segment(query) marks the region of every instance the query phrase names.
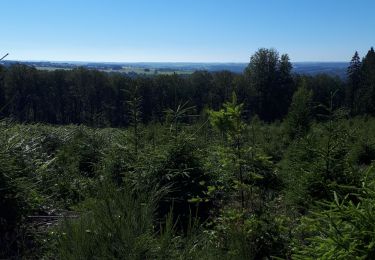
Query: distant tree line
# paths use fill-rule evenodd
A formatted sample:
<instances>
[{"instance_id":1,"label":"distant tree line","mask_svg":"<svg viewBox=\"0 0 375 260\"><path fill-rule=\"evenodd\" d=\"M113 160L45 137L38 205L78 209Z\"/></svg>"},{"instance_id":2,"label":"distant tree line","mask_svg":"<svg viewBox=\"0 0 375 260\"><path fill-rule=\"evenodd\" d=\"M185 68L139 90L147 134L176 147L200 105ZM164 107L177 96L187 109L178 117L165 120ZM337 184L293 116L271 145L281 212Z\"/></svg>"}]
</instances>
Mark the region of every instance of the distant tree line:
<instances>
[{"instance_id":1,"label":"distant tree line","mask_svg":"<svg viewBox=\"0 0 375 260\"><path fill-rule=\"evenodd\" d=\"M372 47L362 61L356 51L350 64L346 82L339 78L324 74L314 76L296 75L292 74L292 67L287 54L280 55L275 49L260 49L251 57L249 65L241 75L227 71L210 73L206 71L197 71L190 75L157 75L150 77L141 76L132 78L119 74L113 74L81 68L70 70L42 71L32 67L18 64L7 67L0 67L0 115L21 122L40 122L56 124L85 124L91 126L126 126L130 124L129 109L129 102L134 95L139 96L143 122L162 121L165 117L165 111L186 102L195 107L195 114L203 114L206 108L217 109L231 98L232 92L236 92L240 103L244 103L245 116L249 118L254 115L258 115L260 119L269 122L283 119L287 113L294 93L303 84L312 94L312 104L328 104L334 92L334 107L347 107L352 115L367 114L375 115L375 53Z\"/></svg>"}]
</instances>

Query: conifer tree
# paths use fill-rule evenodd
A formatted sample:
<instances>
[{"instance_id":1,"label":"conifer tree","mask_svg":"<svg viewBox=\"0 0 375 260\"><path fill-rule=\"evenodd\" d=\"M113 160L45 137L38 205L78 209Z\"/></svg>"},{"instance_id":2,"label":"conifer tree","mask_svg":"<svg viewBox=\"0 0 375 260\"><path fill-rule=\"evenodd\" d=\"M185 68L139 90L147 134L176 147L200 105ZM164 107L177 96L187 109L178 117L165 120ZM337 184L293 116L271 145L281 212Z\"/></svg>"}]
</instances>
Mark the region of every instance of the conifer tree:
<instances>
[{"instance_id":1,"label":"conifer tree","mask_svg":"<svg viewBox=\"0 0 375 260\"><path fill-rule=\"evenodd\" d=\"M131 125L133 129L133 139L134 151L136 157L138 153L139 143L139 134L140 128L139 130L139 125L141 121L141 106L142 98L138 93L138 87L135 87L132 92L129 92L130 96L130 98L126 103L128 104L129 108L129 113Z\"/></svg>"},{"instance_id":2,"label":"conifer tree","mask_svg":"<svg viewBox=\"0 0 375 260\"><path fill-rule=\"evenodd\" d=\"M243 133L245 129L245 125L241 118L243 111L243 104L238 104L236 94L232 93L232 102L226 102L223 106L225 107L218 111L209 111L211 124L225 134L228 141L231 147L233 148L231 152L233 153L234 157L234 166L236 170L236 173L239 183L242 209L245 205L244 191L243 189L244 183L244 179L243 166L244 162L243 157Z\"/></svg>"},{"instance_id":3,"label":"conifer tree","mask_svg":"<svg viewBox=\"0 0 375 260\"><path fill-rule=\"evenodd\" d=\"M348 108L350 109L352 113L356 111L355 104L357 93L360 87L361 81L361 66L362 64L359 56L357 51L356 51L353 57L347 70L348 82L348 86L346 96L346 100Z\"/></svg>"},{"instance_id":4,"label":"conifer tree","mask_svg":"<svg viewBox=\"0 0 375 260\"><path fill-rule=\"evenodd\" d=\"M371 48L366 55L362 62L362 70L361 91L359 99L360 109L359 109L361 113L369 114L374 115L375 113L375 52L373 48Z\"/></svg>"},{"instance_id":5,"label":"conifer tree","mask_svg":"<svg viewBox=\"0 0 375 260\"><path fill-rule=\"evenodd\" d=\"M307 89L305 80L303 80L300 88L294 93L291 105L290 104L289 112L286 118L286 129L287 133L291 139L295 139L295 138L303 136L309 130L312 119L312 91Z\"/></svg>"}]
</instances>

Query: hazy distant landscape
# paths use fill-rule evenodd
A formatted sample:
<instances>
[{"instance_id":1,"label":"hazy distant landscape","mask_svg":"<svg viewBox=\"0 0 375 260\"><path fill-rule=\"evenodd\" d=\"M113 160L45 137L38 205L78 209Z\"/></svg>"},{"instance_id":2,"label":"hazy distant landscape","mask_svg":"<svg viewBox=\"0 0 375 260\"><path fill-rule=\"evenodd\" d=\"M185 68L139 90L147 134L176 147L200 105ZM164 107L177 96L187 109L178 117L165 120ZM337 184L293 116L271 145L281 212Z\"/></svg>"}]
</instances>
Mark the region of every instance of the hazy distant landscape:
<instances>
[{"instance_id":1,"label":"hazy distant landscape","mask_svg":"<svg viewBox=\"0 0 375 260\"><path fill-rule=\"evenodd\" d=\"M6 66L18 63L36 67L36 68L45 70L70 69L81 67L109 72L114 72L123 73L131 75L146 75L169 74L190 74L198 70L205 70L211 72L216 72L225 70L236 73L242 73L248 64L249 63L198 63L176 62L149 62L121 63L99 62L95 63L91 62L57 62L41 61L37 62L31 61L4 61L0 63ZM348 62L293 62L293 73L310 75L323 74L327 74L344 78L346 77L346 71L348 66Z\"/></svg>"}]
</instances>

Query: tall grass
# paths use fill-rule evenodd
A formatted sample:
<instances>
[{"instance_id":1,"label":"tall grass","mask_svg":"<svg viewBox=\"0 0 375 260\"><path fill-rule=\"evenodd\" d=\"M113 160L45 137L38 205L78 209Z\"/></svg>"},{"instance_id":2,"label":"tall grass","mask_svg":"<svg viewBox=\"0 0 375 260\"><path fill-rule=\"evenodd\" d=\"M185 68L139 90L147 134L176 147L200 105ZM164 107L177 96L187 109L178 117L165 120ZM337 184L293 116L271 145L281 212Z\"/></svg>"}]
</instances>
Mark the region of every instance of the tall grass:
<instances>
[{"instance_id":1,"label":"tall grass","mask_svg":"<svg viewBox=\"0 0 375 260\"><path fill-rule=\"evenodd\" d=\"M159 248L154 237L154 228L153 215L160 192L153 191L148 194L133 194L129 188L117 188L110 184L103 184L98 192L102 196L86 207L86 212L83 212L78 219L66 220L59 232L58 254L61 259L116 259L120 258L125 259L139 259L154 258Z\"/></svg>"}]
</instances>

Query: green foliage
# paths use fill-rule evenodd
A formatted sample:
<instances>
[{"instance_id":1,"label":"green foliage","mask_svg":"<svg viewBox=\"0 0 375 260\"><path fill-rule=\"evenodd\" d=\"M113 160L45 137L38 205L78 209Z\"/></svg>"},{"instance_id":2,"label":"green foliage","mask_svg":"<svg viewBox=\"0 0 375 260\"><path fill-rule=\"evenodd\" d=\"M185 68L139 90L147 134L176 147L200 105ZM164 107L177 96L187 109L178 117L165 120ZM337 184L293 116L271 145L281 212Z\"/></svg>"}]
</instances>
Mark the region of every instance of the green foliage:
<instances>
[{"instance_id":1,"label":"green foliage","mask_svg":"<svg viewBox=\"0 0 375 260\"><path fill-rule=\"evenodd\" d=\"M244 110L249 112L246 118L256 114L263 120L269 122L282 119L287 114L293 94L301 79L306 79L306 88L313 91L313 103L329 105L331 92L340 91L335 100L335 107L347 106L354 115L374 114L374 61L375 53L372 47L362 61L356 52L348 68L348 78L346 82L336 77L324 74L309 76L292 75L292 66L287 54L280 55L276 50L261 48L251 56L249 64L243 74L237 74L226 71L217 72L197 71L189 75L145 75L136 77L81 68L70 70L43 71L20 64L0 68L0 102L1 116L12 118L19 122L40 122L56 124L83 124L100 127L113 126L129 126L134 120L134 108L128 101L134 104L134 86L137 86L137 110L142 112L142 122L147 123L155 120L161 122L165 120L164 111L170 108L176 109L180 100L189 100L189 104L195 107L197 114L201 114L207 107L217 110L221 104L229 99L231 91L236 91L240 102L244 104ZM133 112L129 114L124 113L127 108Z\"/></svg>"},{"instance_id":2,"label":"green foliage","mask_svg":"<svg viewBox=\"0 0 375 260\"><path fill-rule=\"evenodd\" d=\"M272 121L276 119L280 119L286 114L294 88L294 83L291 74L291 70L292 66L290 62L287 54L285 54L280 57L278 52L274 49L268 49L262 48L250 57L250 62L245 71L245 74L248 79L249 87L253 89L256 94L255 102L257 102L255 108L256 112L262 120L268 121Z\"/></svg>"},{"instance_id":3,"label":"green foliage","mask_svg":"<svg viewBox=\"0 0 375 260\"><path fill-rule=\"evenodd\" d=\"M287 133L292 140L300 137L306 134L310 127L312 120L312 91L306 90L305 83L294 93L287 117L285 122L286 128Z\"/></svg>"},{"instance_id":4,"label":"green foliage","mask_svg":"<svg viewBox=\"0 0 375 260\"><path fill-rule=\"evenodd\" d=\"M88 129L83 128L79 128L75 131L71 132L71 135L67 141L56 152L55 158L50 167L53 168L55 180L51 191L57 200L61 201L68 207L77 203L83 200L93 187L95 182L93 178L96 177L96 167L97 168L102 156L101 151L103 149L104 141L103 137L97 133L89 133Z\"/></svg>"},{"instance_id":5,"label":"green foliage","mask_svg":"<svg viewBox=\"0 0 375 260\"><path fill-rule=\"evenodd\" d=\"M138 153L140 139L139 136L140 136L139 131L140 133L139 125L141 121L141 106L142 98L139 94L138 91L138 87L135 87L132 91L128 93L130 96L130 100L127 100L127 105L129 106L129 110L130 122L133 129L133 133L132 144L133 142L135 156L137 157Z\"/></svg>"},{"instance_id":6,"label":"green foliage","mask_svg":"<svg viewBox=\"0 0 375 260\"><path fill-rule=\"evenodd\" d=\"M218 111L209 111L210 120L212 125L217 128L223 133L227 134L230 139L239 138L239 136L243 130L244 126L242 119L243 108L243 104L237 104L237 97L234 92L232 95L232 101L224 103L222 109Z\"/></svg>"},{"instance_id":7,"label":"green foliage","mask_svg":"<svg viewBox=\"0 0 375 260\"><path fill-rule=\"evenodd\" d=\"M292 203L306 208L311 204L313 200L330 199L334 190L339 189L340 184L349 186L358 184L358 178L349 163L350 153L350 148L349 141L352 135L344 126L341 120L331 118L328 122L313 128L310 134L290 146L285 157L285 160L281 162L281 166L287 188L286 191L287 197Z\"/></svg>"},{"instance_id":8,"label":"green foliage","mask_svg":"<svg viewBox=\"0 0 375 260\"><path fill-rule=\"evenodd\" d=\"M246 213L240 210L230 209L226 209L218 219L215 228L216 235L221 249L228 249L221 252L229 259L261 259L275 257L287 257L287 243L285 234L284 221L281 217L273 216L268 213L260 216L246 214Z\"/></svg>"},{"instance_id":9,"label":"green foliage","mask_svg":"<svg viewBox=\"0 0 375 260\"><path fill-rule=\"evenodd\" d=\"M134 194L127 188L119 189L104 183L99 192L100 196L93 205L88 205L89 212L81 212L78 219L67 220L62 227L57 231L58 241L58 254L61 259L90 259L95 258L124 259L155 259L159 250L163 250L163 247L160 248L154 236L153 215L158 197L161 195L156 193L144 194ZM165 234L171 231L164 231Z\"/></svg>"},{"instance_id":10,"label":"green foliage","mask_svg":"<svg viewBox=\"0 0 375 260\"><path fill-rule=\"evenodd\" d=\"M30 205L28 205L24 192L19 185L21 169L17 165L13 159L7 154L5 149L2 149L0 153L0 227L0 258L4 258L8 256L12 256L20 249L16 239L20 235L21 229L20 225L24 220L25 215L30 209ZM2 143L3 148L5 144Z\"/></svg>"},{"instance_id":11,"label":"green foliage","mask_svg":"<svg viewBox=\"0 0 375 260\"><path fill-rule=\"evenodd\" d=\"M334 199L330 202L324 202L321 204L322 210L316 211L309 216L303 219L301 229L310 236L306 237L306 242L298 246L295 250L294 259L373 259L375 256L375 211L374 207L375 199L375 182L372 180L365 179L360 187L355 193L358 202L354 202L350 200L348 195L342 199L335 193ZM363 175L373 179L373 169L371 166Z\"/></svg>"},{"instance_id":12,"label":"green foliage","mask_svg":"<svg viewBox=\"0 0 375 260\"><path fill-rule=\"evenodd\" d=\"M34 140L31 141L20 135L22 131L16 132L12 124L8 126L10 128L5 127L6 122L2 120L0 128L0 258L5 258L12 257L16 258L33 251L37 251L36 245L35 236L29 232L31 228L27 226L27 215L41 209L46 200L39 191L35 182L38 180L34 170L38 169L33 164L36 156L32 154L37 152L39 144ZM25 237L29 238L26 241Z\"/></svg>"},{"instance_id":13,"label":"green foliage","mask_svg":"<svg viewBox=\"0 0 375 260\"><path fill-rule=\"evenodd\" d=\"M289 258L291 245L297 250L307 250L306 236L314 237L316 233L306 224L298 225L305 214L309 216L310 209L319 215L321 206L316 207L314 202L332 198L335 190L338 198L350 193L344 205L350 202L357 207L360 200L357 187L361 187L362 170L371 161L372 131L375 126L374 119L358 118L346 120L340 111L328 113L323 122L313 124L306 135L287 146L283 141L282 125L278 124L267 125L254 119L250 124L246 124L236 109L231 108L232 104L215 115L228 117L230 122L239 118L240 123L229 123L225 131L226 141L220 140L220 131L208 131L206 138L201 125L179 124L177 138L172 138L169 128L159 124L144 128L145 135L153 134L151 141L142 142L136 161L131 141L132 129L93 129L75 126L57 127L38 125L17 125L3 122L1 136L1 162L2 167L1 184L5 189L0 190L2 207L7 207L2 216L2 242L3 257L44 255L48 257L56 257L56 251L64 258L117 257L132 254L135 258L198 259L257 259L261 257ZM50 228L33 230L26 217L35 214L67 214L67 223L59 223L55 230ZM276 146L282 159L279 163L268 155ZM113 217L128 211L130 215L120 221ZM14 242L9 243L9 234L13 234ZM77 212L64 213L67 208ZM363 247L364 243L359 242L354 246ZM240 168L242 172L242 182L239 177ZM148 209L138 206L145 203ZM154 190L163 189L155 195ZM149 201L157 196L157 201Z\"/></svg>"},{"instance_id":14,"label":"green foliage","mask_svg":"<svg viewBox=\"0 0 375 260\"><path fill-rule=\"evenodd\" d=\"M100 163L99 170L98 172L119 185L123 184L125 181L130 182L133 176L129 176L134 172L136 166L135 162L137 161L136 157L134 153L134 149L129 144L127 136L120 135L113 138L109 147L105 147L103 150L103 157Z\"/></svg>"},{"instance_id":15,"label":"green foliage","mask_svg":"<svg viewBox=\"0 0 375 260\"><path fill-rule=\"evenodd\" d=\"M191 217L203 220L207 219L210 202L205 200L206 196L205 193L210 180L208 175L203 170L202 164L195 151L196 148L185 140L180 140L168 149L166 157L161 164L159 169L156 170L152 177L155 179L155 183L160 187L168 187L169 192L161 198L157 210L159 218L164 218L171 210L176 220L178 219L183 229L186 229L188 222Z\"/></svg>"},{"instance_id":16,"label":"green foliage","mask_svg":"<svg viewBox=\"0 0 375 260\"><path fill-rule=\"evenodd\" d=\"M358 87L355 105L358 111L357 114L369 114L374 115L375 111L374 101L375 93L375 52L373 48L371 48L363 59L361 65L360 74L361 78L357 84L359 85Z\"/></svg>"},{"instance_id":17,"label":"green foliage","mask_svg":"<svg viewBox=\"0 0 375 260\"><path fill-rule=\"evenodd\" d=\"M186 103L181 103L175 108L177 109L172 109L170 108L165 111L166 115L166 122L170 125L169 129L172 134L173 138L177 138L180 130L180 126L181 122L185 120L185 122L187 118L192 117L191 112L196 108L193 106L188 106L188 102L184 102Z\"/></svg>"},{"instance_id":18,"label":"green foliage","mask_svg":"<svg viewBox=\"0 0 375 260\"><path fill-rule=\"evenodd\" d=\"M362 65L358 52L356 51L351 61L347 71L348 79L348 85L346 93L346 101L347 105L351 110L352 114L358 113L358 93L360 86L362 78L362 74L361 69Z\"/></svg>"},{"instance_id":19,"label":"green foliage","mask_svg":"<svg viewBox=\"0 0 375 260\"><path fill-rule=\"evenodd\" d=\"M219 186L227 187L227 191L233 189L239 192L241 199L241 204L244 209L247 195L251 196L247 199L253 200L253 186L256 186L263 190L272 189L279 184L270 158L257 149L254 138L251 145L247 145L248 143L246 132L247 128L241 117L243 105L237 103L236 95L233 93L232 101L224 104L224 108L219 111L210 111L210 118L212 125L218 128L227 138L227 145L224 147L217 147L217 156L219 165L221 165L220 170L222 176L217 176Z\"/></svg>"},{"instance_id":20,"label":"green foliage","mask_svg":"<svg viewBox=\"0 0 375 260\"><path fill-rule=\"evenodd\" d=\"M241 206L244 207L245 201L244 192L245 185L244 180L243 163L244 165L243 154L243 141L245 126L244 122L242 120L243 104L237 104L237 98L235 93L233 92L231 102L226 102L223 106L224 108L219 111L209 111L210 120L212 125L220 130L221 133L225 135L227 141L228 149L226 149L227 153L226 154L228 159L231 160L231 167L235 170L234 173L236 177L236 181L238 185L236 185L241 197Z\"/></svg>"}]
</instances>

